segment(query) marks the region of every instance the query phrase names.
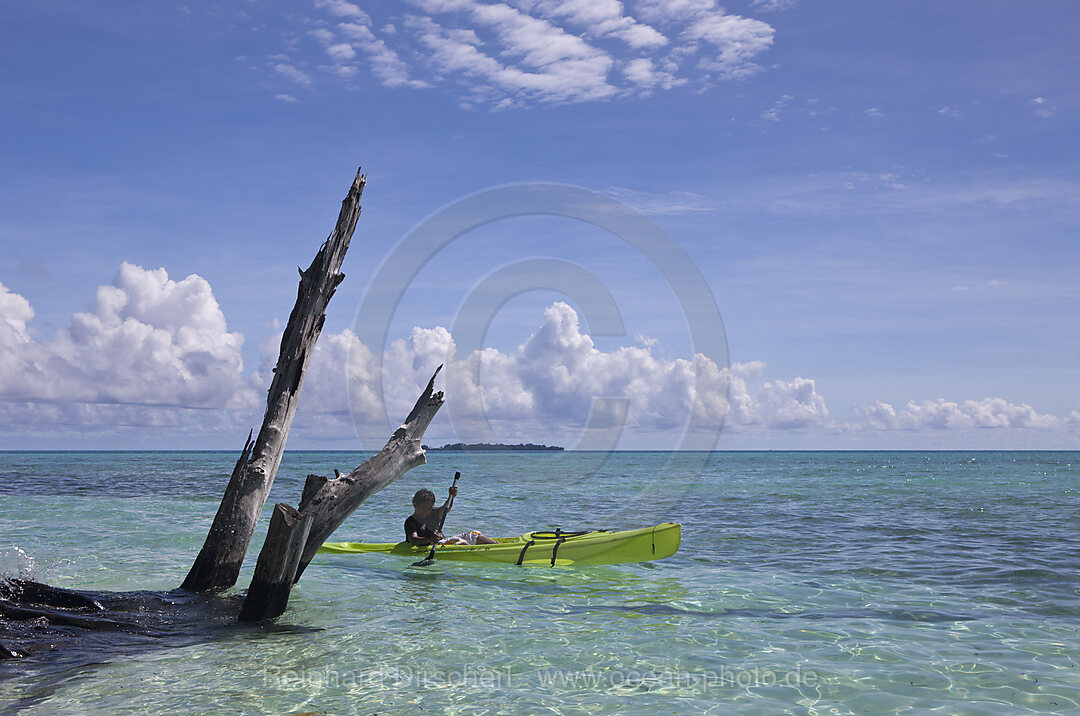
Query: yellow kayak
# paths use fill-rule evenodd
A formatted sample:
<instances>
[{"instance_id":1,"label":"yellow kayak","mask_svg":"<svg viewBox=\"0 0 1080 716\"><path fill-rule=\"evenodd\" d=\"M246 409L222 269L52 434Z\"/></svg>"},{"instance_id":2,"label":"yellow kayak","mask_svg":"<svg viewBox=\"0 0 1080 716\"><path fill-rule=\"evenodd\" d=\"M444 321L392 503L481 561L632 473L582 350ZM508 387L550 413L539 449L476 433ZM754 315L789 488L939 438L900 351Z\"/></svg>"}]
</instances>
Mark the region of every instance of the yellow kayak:
<instances>
[{"instance_id":1,"label":"yellow kayak","mask_svg":"<svg viewBox=\"0 0 1080 716\"><path fill-rule=\"evenodd\" d=\"M436 561L448 560L539 566L585 566L641 562L661 559L676 554L681 538L681 525L676 523L663 523L652 527L617 532L602 530L573 532L560 530L530 532L516 537L498 538L496 544L468 545L439 545L435 550ZM319 553L341 554L385 553L419 559L427 555L431 548L427 546L413 546L406 542L391 543L328 542L320 548Z\"/></svg>"}]
</instances>

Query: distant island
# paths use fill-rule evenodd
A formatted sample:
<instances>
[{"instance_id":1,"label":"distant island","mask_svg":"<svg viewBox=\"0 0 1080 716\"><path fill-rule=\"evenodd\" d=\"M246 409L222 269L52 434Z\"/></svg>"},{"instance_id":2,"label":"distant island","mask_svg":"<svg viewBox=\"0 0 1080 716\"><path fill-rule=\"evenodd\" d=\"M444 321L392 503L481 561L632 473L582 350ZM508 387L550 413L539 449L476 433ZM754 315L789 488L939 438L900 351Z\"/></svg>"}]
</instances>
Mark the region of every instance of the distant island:
<instances>
[{"instance_id":1,"label":"distant island","mask_svg":"<svg viewBox=\"0 0 1080 716\"><path fill-rule=\"evenodd\" d=\"M458 443L453 443L434 448L426 445L422 445L423 450L440 451L563 451L564 447L556 446L541 445L529 443L525 444L500 444L476 443L472 444Z\"/></svg>"}]
</instances>

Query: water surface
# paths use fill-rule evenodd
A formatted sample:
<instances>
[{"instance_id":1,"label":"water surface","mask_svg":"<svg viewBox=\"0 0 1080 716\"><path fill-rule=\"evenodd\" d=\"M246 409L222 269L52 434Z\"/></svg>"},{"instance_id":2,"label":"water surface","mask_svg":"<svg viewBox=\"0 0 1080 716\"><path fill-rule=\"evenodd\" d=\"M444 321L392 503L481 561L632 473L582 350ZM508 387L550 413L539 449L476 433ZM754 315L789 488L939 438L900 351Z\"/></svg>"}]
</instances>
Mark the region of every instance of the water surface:
<instances>
[{"instance_id":1,"label":"water surface","mask_svg":"<svg viewBox=\"0 0 1080 716\"><path fill-rule=\"evenodd\" d=\"M461 493L446 530L477 528L500 537L540 528L631 528L668 520L683 523L683 544L677 556L656 563L586 568L523 568L446 563L422 571L391 555L319 555L294 591L288 612L271 627L236 626L232 621L242 588L216 598L205 629L182 634L163 624L167 638L132 636L128 645L86 643L79 650L0 664L0 704L34 713L209 711L368 713L727 713L887 713L937 709L944 713L1054 713L1080 708L1080 452L772 452L674 456L668 453L432 453L428 462L374 497L345 522L335 539L397 541L412 492L426 486L443 496L455 470L462 470ZM53 453L0 453L0 571L25 574L57 586L96 590L171 590L181 581L203 540L236 456L231 453ZM365 457L357 453L291 452L284 460L269 502L297 502L306 473L351 469ZM239 586L246 587L262 537L257 534Z\"/></svg>"}]
</instances>

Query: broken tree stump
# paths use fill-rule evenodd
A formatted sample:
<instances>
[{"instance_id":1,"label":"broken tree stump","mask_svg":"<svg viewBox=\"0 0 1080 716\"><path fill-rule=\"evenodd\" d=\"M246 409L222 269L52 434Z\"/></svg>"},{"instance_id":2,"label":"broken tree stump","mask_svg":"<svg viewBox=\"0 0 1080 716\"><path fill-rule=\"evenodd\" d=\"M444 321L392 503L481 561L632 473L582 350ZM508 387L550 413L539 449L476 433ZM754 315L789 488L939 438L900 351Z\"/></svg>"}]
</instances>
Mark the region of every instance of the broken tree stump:
<instances>
[{"instance_id":1,"label":"broken tree stump","mask_svg":"<svg viewBox=\"0 0 1080 716\"><path fill-rule=\"evenodd\" d=\"M268 614L279 615L286 610L295 574L308 536L312 520L311 515L303 515L288 504L280 503L275 506L266 538L259 556L253 578L239 616L239 621L260 621Z\"/></svg>"},{"instance_id":2,"label":"broken tree stump","mask_svg":"<svg viewBox=\"0 0 1080 716\"><path fill-rule=\"evenodd\" d=\"M312 514L313 522L296 575L297 581L320 547L357 507L371 496L415 467L426 463L426 454L421 444L425 431L444 402L443 391L434 392L434 382L441 369L441 364L435 372L404 423L397 429L380 452L370 458L347 475L313 482L310 475L303 491L307 494L300 504L301 514Z\"/></svg>"},{"instance_id":3,"label":"broken tree stump","mask_svg":"<svg viewBox=\"0 0 1080 716\"><path fill-rule=\"evenodd\" d=\"M361 211L360 200L367 178L358 171L349 192L343 201L336 226L306 271L302 270L297 299L282 337L280 351L267 399L267 405L262 426L254 442L249 438L237 463L204 544L180 588L196 592L230 587L235 583L251 538L275 477L298 402L305 371L324 323L326 306L344 277L340 269Z\"/></svg>"},{"instance_id":4,"label":"broken tree stump","mask_svg":"<svg viewBox=\"0 0 1080 716\"><path fill-rule=\"evenodd\" d=\"M421 444L424 433L444 401L442 391L434 392L434 380L443 366L439 366L403 424L396 430L382 450L346 475L330 478L309 474L302 495L298 512L299 518L308 520L301 554L294 555L280 547L284 543L294 544L298 530L283 519L271 523L240 617L241 621L257 621L275 618L285 611L292 583L298 581L307 565L323 543L361 503L411 469L426 462L426 456ZM260 575L260 570L275 577L271 581ZM281 582L281 576L288 574L288 582ZM289 507L280 503L277 508Z\"/></svg>"}]
</instances>

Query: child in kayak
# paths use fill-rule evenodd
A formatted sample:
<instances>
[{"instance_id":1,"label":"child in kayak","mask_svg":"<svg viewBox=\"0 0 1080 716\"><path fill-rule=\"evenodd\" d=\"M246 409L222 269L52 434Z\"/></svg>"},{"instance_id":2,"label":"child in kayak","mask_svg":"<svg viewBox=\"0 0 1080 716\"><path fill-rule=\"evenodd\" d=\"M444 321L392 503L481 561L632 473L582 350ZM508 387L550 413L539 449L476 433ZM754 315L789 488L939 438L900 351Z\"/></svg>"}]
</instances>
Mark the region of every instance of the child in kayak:
<instances>
[{"instance_id":1,"label":"child in kayak","mask_svg":"<svg viewBox=\"0 0 1080 716\"><path fill-rule=\"evenodd\" d=\"M452 486L447 500L441 507L435 508L435 494L426 488L416 492L413 498L414 513L407 518L404 525L407 542L413 545L420 546L436 544L493 544L497 542L475 530L461 533L449 538L444 537L440 530L446 514L451 509L458 487Z\"/></svg>"}]
</instances>

